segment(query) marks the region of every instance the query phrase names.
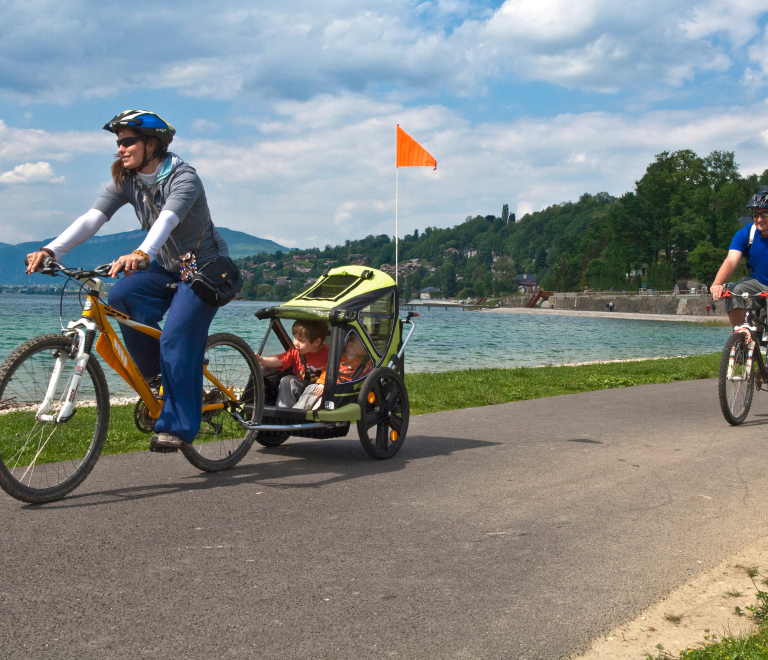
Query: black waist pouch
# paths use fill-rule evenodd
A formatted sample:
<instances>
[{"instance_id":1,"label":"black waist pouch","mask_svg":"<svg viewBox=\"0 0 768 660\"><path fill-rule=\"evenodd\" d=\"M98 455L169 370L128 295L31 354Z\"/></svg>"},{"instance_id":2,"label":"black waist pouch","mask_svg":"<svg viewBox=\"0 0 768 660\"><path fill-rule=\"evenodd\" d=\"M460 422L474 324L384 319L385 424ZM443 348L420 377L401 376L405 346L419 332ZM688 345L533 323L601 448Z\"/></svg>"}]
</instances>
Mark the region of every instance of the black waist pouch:
<instances>
[{"instance_id":1,"label":"black waist pouch","mask_svg":"<svg viewBox=\"0 0 768 660\"><path fill-rule=\"evenodd\" d=\"M199 268L191 279L190 284L192 291L202 300L213 307L221 307L230 302L241 289L243 285L243 280L239 269L230 257L220 257Z\"/></svg>"}]
</instances>

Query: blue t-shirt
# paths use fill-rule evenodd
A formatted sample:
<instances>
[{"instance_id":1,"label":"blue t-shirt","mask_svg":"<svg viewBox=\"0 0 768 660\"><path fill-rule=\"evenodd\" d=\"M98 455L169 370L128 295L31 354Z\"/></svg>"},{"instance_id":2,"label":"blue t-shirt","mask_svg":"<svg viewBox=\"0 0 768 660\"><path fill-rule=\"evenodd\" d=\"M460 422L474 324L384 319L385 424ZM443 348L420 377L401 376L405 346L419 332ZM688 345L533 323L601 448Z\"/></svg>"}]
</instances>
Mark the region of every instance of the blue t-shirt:
<instances>
[{"instance_id":1,"label":"blue t-shirt","mask_svg":"<svg viewBox=\"0 0 768 660\"><path fill-rule=\"evenodd\" d=\"M764 238L756 230L752 245L749 248L749 252L748 267L752 276L764 285L768 286L768 237ZM749 223L735 234L729 249L741 251L744 255L747 251L750 231L753 225Z\"/></svg>"}]
</instances>

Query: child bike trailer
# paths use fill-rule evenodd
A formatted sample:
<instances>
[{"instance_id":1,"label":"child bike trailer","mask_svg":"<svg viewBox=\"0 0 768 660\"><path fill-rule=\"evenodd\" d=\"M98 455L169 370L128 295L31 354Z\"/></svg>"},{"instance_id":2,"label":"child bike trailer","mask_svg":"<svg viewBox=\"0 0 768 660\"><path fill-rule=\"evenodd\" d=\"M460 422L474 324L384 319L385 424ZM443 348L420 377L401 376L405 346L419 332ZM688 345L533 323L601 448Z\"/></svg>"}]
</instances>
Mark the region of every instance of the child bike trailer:
<instances>
[{"instance_id":1,"label":"child bike trailer","mask_svg":"<svg viewBox=\"0 0 768 660\"><path fill-rule=\"evenodd\" d=\"M404 320L399 319L399 302L395 280L379 270L357 266L344 266L327 271L315 284L292 300L280 306L261 309L255 315L260 319L269 321L269 327L257 353L269 355L292 348L291 325L294 320L325 321L328 325L328 335L325 340L329 348L326 377L322 397L310 410L276 407L277 384L284 374L278 369L264 369L265 404L261 422L255 425L241 422L247 428L258 431L255 440L265 446L274 447L283 443L290 436L317 438L345 437L354 422L363 448L374 459L389 459L398 452L406 437L409 419L409 401L404 379L404 350L414 330L413 313ZM351 366L345 359L346 349L352 341L361 356Z\"/></svg>"}]
</instances>

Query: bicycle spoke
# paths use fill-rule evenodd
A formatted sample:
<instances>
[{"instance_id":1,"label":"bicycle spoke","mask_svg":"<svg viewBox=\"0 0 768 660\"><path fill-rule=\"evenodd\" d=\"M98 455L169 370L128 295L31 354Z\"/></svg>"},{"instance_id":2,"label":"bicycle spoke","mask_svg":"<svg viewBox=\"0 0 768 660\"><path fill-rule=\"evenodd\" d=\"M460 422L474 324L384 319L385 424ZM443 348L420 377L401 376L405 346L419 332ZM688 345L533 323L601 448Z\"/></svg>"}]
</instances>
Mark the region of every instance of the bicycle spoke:
<instances>
[{"instance_id":1,"label":"bicycle spoke","mask_svg":"<svg viewBox=\"0 0 768 660\"><path fill-rule=\"evenodd\" d=\"M204 405L230 403L234 397L239 404L246 399L247 390L250 384L251 406L237 406L241 413L248 419L260 418L263 403L263 399L256 384L261 378L258 365L248 344L238 337L224 333L210 336L205 354L208 374L212 380L204 379ZM214 410L203 413L203 423L200 432L190 447L183 448L184 455L194 465L202 470L215 471L232 467L246 454L256 433L244 429L235 421L228 406L222 409Z\"/></svg>"},{"instance_id":2,"label":"bicycle spoke","mask_svg":"<svg viewBox=\"0 0 768 660\"><path fill-rule=\"evenodd\" d=\"M108 423L109 403L107 386L100 368L93 357L82 373L74 415L64 423L38 421L36 417L48 391L50 379L57 361L63 368L46 415L56 416L63 409L75 372L76 362L67 358L61 363L56 356L69 349L71 340L60 335L48 335L28 341L6 360L0 373L0 400L13 403L0 411L0 458L3 468L0 472L0 485L13 496L28 502L50 501L64 496L86 477L99 455ZM78 400L88 401L88 406L79 406Z\"/></svg>"}]
</instances>

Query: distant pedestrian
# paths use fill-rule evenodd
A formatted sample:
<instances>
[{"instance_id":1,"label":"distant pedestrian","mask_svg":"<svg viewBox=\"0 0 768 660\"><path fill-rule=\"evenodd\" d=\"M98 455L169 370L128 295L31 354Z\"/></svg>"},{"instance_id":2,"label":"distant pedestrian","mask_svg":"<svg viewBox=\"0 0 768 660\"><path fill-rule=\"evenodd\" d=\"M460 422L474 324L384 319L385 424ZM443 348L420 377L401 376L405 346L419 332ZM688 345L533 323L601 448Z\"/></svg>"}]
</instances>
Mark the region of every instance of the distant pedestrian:
<instances>
[{"instance_id":1,"label":"distant pedestrian","mask_svg":"<svg viewBox=\"0 0 768 660\"><path fill-rule=\"evenodd\" d=\"M613 301L610 301L609 304L609 311L612 312L614 311L614 305Z\"/></svg>"},{"instance_id":2,"label":"distant pedestrian","mask_svg":"<svg viewBox=\"0 0 768 660\"><path fill-rule=\"evenodd\" d=\"M710 313L710 305L707 305L706 307L707 315L711 314Z\"/></svg>"},{"instance_id":3,"label":"distant pedestrian","mask_svg":"<svg viewBox=\"0 0 768 660\"><path fill-rule=\"evenodd\" d=\"M716 306L714 302L713 302L711 306L712 313L714 314L716 311Z\"/></svg>"}]
</instances>

